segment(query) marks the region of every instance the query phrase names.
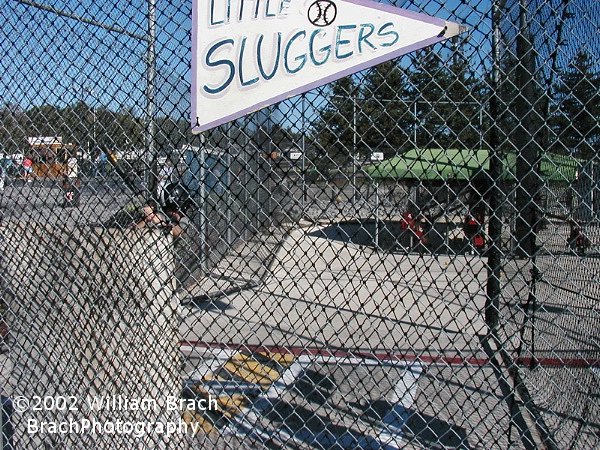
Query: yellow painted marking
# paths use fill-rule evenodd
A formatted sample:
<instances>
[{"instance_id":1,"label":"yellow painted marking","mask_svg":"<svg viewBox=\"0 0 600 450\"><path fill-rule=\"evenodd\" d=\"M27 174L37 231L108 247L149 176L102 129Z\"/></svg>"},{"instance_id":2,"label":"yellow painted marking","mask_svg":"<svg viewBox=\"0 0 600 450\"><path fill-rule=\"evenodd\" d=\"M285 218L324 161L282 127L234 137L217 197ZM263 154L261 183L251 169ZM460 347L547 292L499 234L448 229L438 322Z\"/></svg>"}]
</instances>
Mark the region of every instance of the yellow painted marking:
<instances>
[{"instance_id":1,"label":"yellow painted marking","mask_svg":"<svg viewBox=\"0 0 600 450\"><path fill-rule=\"evenodd\" d=\"M258 384L264 387L268 386L279 378L280 374L274 369L272 369L258 362L250 356L241 354L235 354L223 367L230 373L250 383Z\"/></svg>"},{"instance_id":2,"label":"yellow painted marking","mask_svg":"<svg viewBox=\"0 0 600 450\"><path fill-rule=\"evenodd\" d=\"M202 381L206 382L215 381L223 382L227 380L226 379L216 375L214 373L210 372L202 376Z\"/></svg>"},{"instance_id":3,"label":"yellow painted marking","mask_svg":"<svg viewBox=\"0 0 600 450\"><path fill-rule=\"evenodd\" d=\"M291 365L295 359L294 354L261 352L253 355L237 353L233 356L215 372L210 372L203 375L200 382L193 387L195 393L204 398L208 398L211 394L207 387L201 384L215 381L227 384L230 379L228 375L224 373L219 374L219 370L226 370L231 375L250 383L258 385L264 390L268 389L271 384L281 377L281 371ZM228 395L217 396L217 411L224 417L231 419L245 409L252 400L242 393ZM194 411L184 411L183 420L189 424L200 423L197 431L209 434L217 431L210 415L206 416Z\"/></svg>"},{"instance_id":4,"label":"yellow painted marking","mask_svg":"<svg viewBox=\"0 0 600 450\"><path fill-rule=\"evenodd\" d=\"M289 366L295 359L295 355L288 353L275 353L259 352L259 355L272 360L280 364L280 365Z\"/></svg>"},{"instance_id":5,"label":"yellow painted marking","mask_svg":"<svg viewBox=\"0 0 600 450\"><path fill-rule=\"evenodd\" d=\"M230 396L221 396L217 398L217 403L219 407L223 414L231 418L233 416L242 411L242 409L247 405L249 401L244 395L238 394L234 394Z\"/></svg>"},{"instance_id":6,"label":"yellow painted marking","mask_svg":"<svg viewBox=\"0 0 600 450\"><path fill-rule=\"evenodd\" d=\"M200 385L195 385L193 389L194 389L195 392L201 395L206 398L209 398L210 392Z\"/></svg>"},{"instance_id":7,"label":"yellow painted marking","mask_svg":"<svg viewBox=\"0 0 600 450\"><path fill-rule=\"evenodd\" d=\"M183 413L183 418L184 422L190 425L194 422L201 424L199 428L195 430L202 431L207 434L209 434L215 431L213 424L211 423L201 415L198 413L194 413L188 410ZM190 427L191 430L195 429Z\"/></svg>"},{"instance_id":8,"label":"yellow painted marking","mask_svg":"<svg viewBox=\"0 0 600 450\"><path fill-rule=\"evenodd\" d=\"M237 361L243 364L254 372L273 381L277 380L280 376L280 374L277 370L270 367L258 361L254 358L252 356L239 353L233 356L231 360Z\"/></svg>"}]
</instances>

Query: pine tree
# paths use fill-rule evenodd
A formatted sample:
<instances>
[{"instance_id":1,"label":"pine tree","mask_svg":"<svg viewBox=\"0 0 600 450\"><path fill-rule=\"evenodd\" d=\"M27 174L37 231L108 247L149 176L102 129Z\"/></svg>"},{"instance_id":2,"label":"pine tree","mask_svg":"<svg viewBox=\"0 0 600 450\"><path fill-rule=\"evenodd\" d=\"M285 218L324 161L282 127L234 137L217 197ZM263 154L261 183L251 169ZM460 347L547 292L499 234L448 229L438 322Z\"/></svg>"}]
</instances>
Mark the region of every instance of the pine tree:
<instances>
[{"instance_id":1,"label":"pine tree","mask_svg":"<svg viewBox=\"0 0 600 450\"><path fill-rule=\"evenodd\" d=\"M320 112L320 117L313 127L312 133L314 141L318 144L317 165L321 170L333 166L342 164L350 159L354 150L354 134L355 102L359 101L357 84L352 77L345 77L331 84L327 99L326 105ZM357 128L357 143L362 135L361 131ZM360 109L357 104L356 110Z\"/></svg>"},{"instance_id":2,"label":"pine tree","mask_svg":"<svg viewBox=\"0 0 600 450\"><path fill-rule=\"evenodd\" d=\"M485 91L482 82L471 73L468 63L465 59L460 58L454 60L449 68L449 78L444 77L443 81L448 81L448 86L443 86L450 106L444 112L449 115L444 117L448 132L440 138L444 147L466 149L478 149L482 147L483 120L484 116L482 109L484 108L483 100Z\"/></svg>"},{"instance_id":3,"label":"pine tree","mask_svg":"<svg viewBox=\"0 0 600 450\"><path fill-rule=\"evenodd\" d=\"M556 90L556 112L552 120L552 127L557 140L554 147L585 159L590 159L599 155L600 145L600 73L594 72L592 63L586 52L580 51L569 66L560 72Z\"/></svg>"},{"instance_id":4,"label":"pine tree","mask_svg":"<svg viewBox=\"0 0 600 450\"><path fill-rule=\"evenodd\" d=\"M422 148L446 148L452 140L452 136L445 119L450 117L455 108L449 100L447 90L450 83L450 77L439 54L430 49L420 51L416 58L416 65L410 76L411 87L410 92L411 101L415 104L417 124L416 134L416 146Z\"/></svg>"},{"instance_id":5,"label":"pine tree","mask_svg":"<svg viewBox=\"0 0 600 450\"><path fill-rule=\"evenodd\" d=\"M507 152L514 152L517 150L512 143L511 136L518 125L518 121L515 114L515 100L517 96L516 77L515 68L517 65L517 60L512 52L506 52L500 62L500 78L498 81L498 85L496 94L498 99L498 116L494 118L499 134L501 149ZM493 85L493 83L490 79L488 84Z\"/></svg>"},{"instance_id":6,"label":"pine tree","mask_svg":"<svg viewBox=\"0 0 600 450\"><path fill-rule=\"evenodd\" d=\"M360 116L361 130L361 140L360 147L365 154L377 151L383 152L386 157L395 155L411 148L412 144L410 140L412 127L414 126L414 118L407 101L408 87L406 76L402 70L395 61L388 61L373 68L366 76L364 85L361 91L364 100Z\"/></svg>"}]
</instances>

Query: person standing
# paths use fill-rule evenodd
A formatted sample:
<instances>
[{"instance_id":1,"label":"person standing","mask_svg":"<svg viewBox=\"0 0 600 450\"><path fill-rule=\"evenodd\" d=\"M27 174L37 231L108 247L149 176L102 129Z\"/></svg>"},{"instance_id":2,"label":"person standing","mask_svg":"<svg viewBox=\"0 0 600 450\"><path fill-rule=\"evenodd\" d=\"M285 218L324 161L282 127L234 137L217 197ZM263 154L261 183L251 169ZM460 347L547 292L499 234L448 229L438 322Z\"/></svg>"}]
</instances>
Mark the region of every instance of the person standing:
<instances>
[{"instance_id":1,"label":"person standing","mask_svg":"<svg viewBox=\"0 0 600 450\"><path fill-rule=\"evenodd\" d=\"M134 224L134 228L153 228L162 230L166 234L170 234L173 238L174 245L175 275L179 285L183 285L190 275L196 265L202 250L199 246L199 237L193 224L187 213L194 204L188 189L180 183L170 183L164 188L163 195L160 201L160 205L153 201L149 201L142 209L142 219Z\"/></svg>"},{"instance_id":2,"label":"person standing","mask_svg":"<svg viewBox=\"0 0 600 450\"><path fill-rule=\"evenodd\" d=\"M463 232L468 241L469 249L469 253L473 255L476 254L481 254L484 250L486 245L483 229L484 217L482 212L469 212L466 217L463 226Z\"/></svg>"},{"instance_id":3,"label":"person standing","mask_svg":"<svg viewBox=\"0 0 600 450\"><path fill-rule=\"evenodd\" d=\"M101 150L96 159L96 169L95 173L100 175L100 176L104 177L106 173L106 165L108 161L108 159L107 154L103 151Z\"/></svg>"},{"instance_id":4,"label":"person standing","mask_svg":"<svg viewBox=\"0 0 600 450\"><path fill-rule=\"evenodd\" d=\"M580 255L584 255L585 253L591 245L591 242L587 236L585 235L581 225L574 220L570 220L569 223L570 233L568 239L568 245L570 249Z\"/></svg>"},{"instance_id":5,"label":"person standing","mask_svg":"<svg viewBox=\"0 0 600 450\"><path fill-rule=\"evenodd\" d=\"M33 180L33 162L31 158L27 157L25 157L22 164L24 173L24 180L27 182L32 182Z\"/></svg>"},{"instance_id":6,"label":"person standing","mask_svg":"<svg viewBox=\"0 0 600 450\"><path fill-rule=\"evenodd\" d=\"M66 161L65 172L63 178L63 192L64 196L63 203L63 207L79 206L80 198L80 181L78 176L79 170L78 165L78 161L75 155L71 154Z\"/></svg>"}]
</instances>

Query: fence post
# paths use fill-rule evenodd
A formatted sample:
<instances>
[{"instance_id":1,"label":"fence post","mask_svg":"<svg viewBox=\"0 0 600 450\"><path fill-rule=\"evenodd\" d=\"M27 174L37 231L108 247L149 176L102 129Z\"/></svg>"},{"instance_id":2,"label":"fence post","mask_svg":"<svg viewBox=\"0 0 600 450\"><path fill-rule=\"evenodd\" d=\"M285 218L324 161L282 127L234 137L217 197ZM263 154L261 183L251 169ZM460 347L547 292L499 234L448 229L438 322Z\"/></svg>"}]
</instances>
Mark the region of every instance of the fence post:
<instances>
[{"instance_id":1,"label":"fence post","mask_svg":"<svg viewBox=\"0 0 600 450\"><path fill-rule=\"evenodd\" d=\"M146 188L148 193L154 193L156 187L158 176L156 172L157 155L155 145L155 132L156 134L155 119L156 110L155 103L156 56L156 0L147 0L147 22L148 30L147 51L146 74L147 85L146 88L146 112L148 129L148 133L146 137L146 143L148 150L146 157Z\"/></svg>"},{"instance_id":2,"label":"fence post","mask_svg":"<svg viewBox=\"0 0 600 450\"><path fill-rule=\"evenodd\" d=\"M207 268L207 254L208 250L207 246L206 213L206 199L207 195L206 188L206 169L205 165L206 155L205 143L200 143L199 151L200 165L199 170L200 212L199 222L200 240L200 260L199 264L200 268L203 273Z\"/></svg>"}]
</instances>

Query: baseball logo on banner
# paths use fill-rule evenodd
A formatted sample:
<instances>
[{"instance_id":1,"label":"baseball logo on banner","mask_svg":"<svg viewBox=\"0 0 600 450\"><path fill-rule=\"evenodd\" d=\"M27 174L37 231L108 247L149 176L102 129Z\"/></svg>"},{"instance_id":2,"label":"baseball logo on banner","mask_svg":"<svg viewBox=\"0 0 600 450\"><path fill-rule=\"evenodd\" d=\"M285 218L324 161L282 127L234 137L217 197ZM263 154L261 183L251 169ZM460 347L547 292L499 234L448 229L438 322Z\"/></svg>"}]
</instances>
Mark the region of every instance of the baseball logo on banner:
<instances>
[{"instance_id":1,"label":"baseball logo on banner","mask_svg":"<svg viewBox=\"0 0 600 450\"><path fill-rule=\"evenodd\" d=\"M317 0L313 3L312 3L308 10L308 18L311 24L315 26L322 27L330 25L333 23L337 15L337 8L334 2L330 0Z\"/></svg>"}]
</instances>

